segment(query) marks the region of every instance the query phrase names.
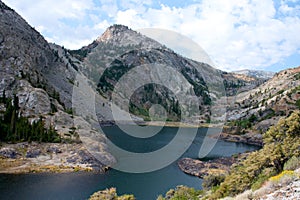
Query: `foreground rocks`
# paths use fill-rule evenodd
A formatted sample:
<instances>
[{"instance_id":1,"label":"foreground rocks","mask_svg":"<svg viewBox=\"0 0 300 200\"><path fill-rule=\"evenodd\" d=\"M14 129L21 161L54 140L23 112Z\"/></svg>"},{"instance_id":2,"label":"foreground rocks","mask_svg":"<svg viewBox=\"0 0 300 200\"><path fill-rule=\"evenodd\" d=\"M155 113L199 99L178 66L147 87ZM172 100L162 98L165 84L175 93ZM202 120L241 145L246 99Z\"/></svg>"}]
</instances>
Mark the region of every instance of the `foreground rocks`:
<instances>
[{"instance_id":1,"label":"foreground rocks","mask_svg":"<svg viewBox=\"0 0 300 200\"><path fill-rule=\"evenodd\" d=\"M0 156L5 158L9 158L13 159L16 158L16 154L17 154L16 150L14 148L10 148L6 147L5 148L1 148L0 151Z\"/></svg>"},{"instance_id":2,"label":"foreground rocks","mask_svg":"<svg viewBox=\"0 0 300 200\"><path fill-rule=\"evenodd\" d=\"M227 197L223 199L226 200L249 200L253 199L262 200L275 200L279 199L292 200L300 199L300 169L296 169L292 174L290 170L287 174L279 176L280 175L274 176L277 178L271 178L265 182L262 186L262 187L257 190L254 191L250 189L245 191L242 193L234 197Z\"/></svg>"},{"instance_id":3,"label":"foreground rocks","mask_svg":"<svg viewBox=\"0 0 300 200\"><path fill-rule=\"evenodd\" d=\"M89 171L104 172L107 168L91 155L82 144L72 144L50 143L26 143L10 144L1 144L0 149L0 173L18 173L41 172L58 172L83 171Z\"/></svg>"},{"instance_id":4,"label":"foreground rocks","mask_svg":"<svg viewBox=\"0 0 300 200\"><path fill-rule=\"evenodd\" d=\"M275 191L260 198L261 199L271 200L276 199L284 199L289 200L300 199L300 180L299 180L292 182L285 186Z\"/></svg>"}]
</instances>

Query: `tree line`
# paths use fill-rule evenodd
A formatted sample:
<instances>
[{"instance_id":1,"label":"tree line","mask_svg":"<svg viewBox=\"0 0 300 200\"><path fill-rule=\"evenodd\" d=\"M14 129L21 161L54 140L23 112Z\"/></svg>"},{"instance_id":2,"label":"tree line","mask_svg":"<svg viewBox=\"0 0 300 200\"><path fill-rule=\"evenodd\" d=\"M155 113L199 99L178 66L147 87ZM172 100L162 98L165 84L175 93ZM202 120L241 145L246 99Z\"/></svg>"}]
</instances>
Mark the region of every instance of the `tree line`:
<instances>
[{"instance_id":1,"label":"tree line","mask_svg":"<svg viewBox=\"0 0 300 200\"><path fill-rule=\"evenodd\" d=\"M40 119L30 123L26 117L21 116L20 112L19 101L18 97L15 95L11 98L7 98L4 90L2 96L0 99L0 104L3 104L5 107L5 111L0 112L0 141L9 142L35 141L42 142L60 142L61 138L52 126L45 128L45 123L42 117L38 118Z\"/></svg>"}]
</instances>

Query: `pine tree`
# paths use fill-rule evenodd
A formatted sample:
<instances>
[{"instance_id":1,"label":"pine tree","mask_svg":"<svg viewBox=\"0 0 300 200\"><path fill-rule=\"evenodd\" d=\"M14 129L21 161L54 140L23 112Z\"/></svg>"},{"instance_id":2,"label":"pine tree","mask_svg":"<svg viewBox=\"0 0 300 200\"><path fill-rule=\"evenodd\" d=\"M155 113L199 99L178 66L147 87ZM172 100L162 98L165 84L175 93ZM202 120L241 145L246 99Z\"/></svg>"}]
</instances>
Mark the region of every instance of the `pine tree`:
<instances>
[{"instance_id":1,"label":"pine tree","mask_svg":"<svg viewBox=\"0 0 300 200\"><path fill-rule=\"evenodd\" d=\"M6 97L5 90L3 90L2 94L2 98L0 98L0 103L6 103Z\"/></svg>"}]
</instances>

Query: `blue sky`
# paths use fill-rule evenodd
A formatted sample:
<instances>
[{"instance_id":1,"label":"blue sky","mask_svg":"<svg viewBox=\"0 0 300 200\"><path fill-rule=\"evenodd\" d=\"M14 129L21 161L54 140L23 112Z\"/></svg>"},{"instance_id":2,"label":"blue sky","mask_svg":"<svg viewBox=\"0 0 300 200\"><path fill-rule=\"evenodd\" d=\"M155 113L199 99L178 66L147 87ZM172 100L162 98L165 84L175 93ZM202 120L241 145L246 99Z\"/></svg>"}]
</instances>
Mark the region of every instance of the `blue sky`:
<instances>
[{"instance_id":1,"label":"blue sky","mask_svg":"<svg viewBox=\"0 0 300 200\"><path fill-rule=\"evenodd\" d=\"M48 41L57 43L71 49L77 49L90 43L103 33L107 27L115 23L126 25L133 29L150 28L160 28L175 31L188 37L197 43L207 52L218 68L229 71L243 69L260 69L276 71L291 67L296 67L300 65L300 13L300 0L187 0L183 1L165 0L157 1L147 0L48 0L2 0L6 4L14 9L39 31L43 34Z\"/></svg>"}]
</instances>

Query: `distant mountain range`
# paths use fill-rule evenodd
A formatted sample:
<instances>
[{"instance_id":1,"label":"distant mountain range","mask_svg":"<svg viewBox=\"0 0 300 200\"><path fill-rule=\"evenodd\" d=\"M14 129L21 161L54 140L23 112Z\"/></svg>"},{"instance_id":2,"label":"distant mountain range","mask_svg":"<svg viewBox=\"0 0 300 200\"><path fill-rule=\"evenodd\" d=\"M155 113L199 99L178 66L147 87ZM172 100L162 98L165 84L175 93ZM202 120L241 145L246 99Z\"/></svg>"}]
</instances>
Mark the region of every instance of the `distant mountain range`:
<instances>
[{"instance_id":1,"label":"distant mountain range","mask_svg":"<svg viewBox=\"0 0 300 200\"><path fill-rule=\"evenodd\" d=\"M250 70L247 69L243 70L233 71L233 73L242 74L247 76L261 79L265 79L266 80L272 78L274 76L275 72L259 70Z\"/></svg>"}]
</instances>

